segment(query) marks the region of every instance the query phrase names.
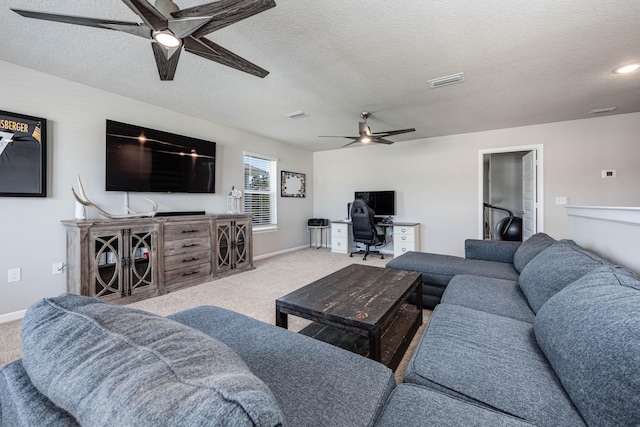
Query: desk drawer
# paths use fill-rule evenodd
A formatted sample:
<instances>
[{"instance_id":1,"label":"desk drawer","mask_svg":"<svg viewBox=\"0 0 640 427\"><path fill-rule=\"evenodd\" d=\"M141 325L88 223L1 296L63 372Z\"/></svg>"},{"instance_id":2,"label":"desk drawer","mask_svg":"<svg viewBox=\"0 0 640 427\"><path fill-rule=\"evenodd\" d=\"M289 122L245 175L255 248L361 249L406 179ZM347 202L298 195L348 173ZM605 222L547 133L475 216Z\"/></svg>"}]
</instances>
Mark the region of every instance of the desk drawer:
<instances>
[{"instance_id":1,"label":"desk drawer","mask_svg":"<svg viewBox=\"0 0 640 427\"><path fill-rule=\"evenodd\" d=\"M331 232L332 238L335 237L341 237L348 238L349 232L349 224L344 223L332 223L331 226Z\"/></svg>"},{"instance_id":2,"label":"desk drawer","mask_svg":"<svg viewBox=\"0 0 640 427\"><path fill-rule=\"evenodd\" d=\"M416 247L415 243L411 242L398 242L394 241L394 257L397 257L401 255L406 252L412 251L416 251Z\"/></svg>"},{"instance_id":3,"label":"desk drawer","mask_svg":"<svg viewBox=\"0 0 640 427\"><path fill-rule=\"evenodd\" d=\"M394 233L394 238L393 236L394 244L394 245L399 244L407 243L412 244L415 242L415 235L411 234L401 234L399 235Z\"/></svg>"},{"instance_id":4,"label":"desk drawer","mask_svg":"<svg viewBox=\"0 0 640 427\"><path fill-rule=\"evenodd\" d=\"M393 230L394 236L415 236L416 232L416 227L414 226L394 226Z\"/></svg>"},{"instance_id":5,"label":"desk drawer","mask_svg":"<svg viewBox=\"0 0 640 427\"><path fill-rule=\"evenodd\" d=\"M344 253L348 253L349 249L349 241L347 237L336 237L332 236L331 244L332 250L332 252Z\"/></svg>"}]
</instances>

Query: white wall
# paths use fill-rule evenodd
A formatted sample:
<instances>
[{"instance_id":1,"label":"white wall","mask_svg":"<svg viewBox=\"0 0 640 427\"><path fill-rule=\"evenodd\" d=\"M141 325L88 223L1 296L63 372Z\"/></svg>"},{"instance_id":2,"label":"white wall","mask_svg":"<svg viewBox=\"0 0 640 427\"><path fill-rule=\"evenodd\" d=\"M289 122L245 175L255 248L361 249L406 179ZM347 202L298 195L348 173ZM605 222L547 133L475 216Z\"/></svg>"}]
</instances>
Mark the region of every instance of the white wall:
<instances>
[{"instance_id":1,"label":"white wall","mask_svg":"<svg viewBox=\"0 0 640 427\"><path fill-rule=\"evenodd\" d=\"M568 220L563 206L555 204L555 196L568 196L572 205L640 206L640 169L637 165L640 155L640 112L580 120L399 142L389 146L375 145L314 153L314 217L344 218L347 203L353 196L354 190L396 190L398 220L421 222L421 251L463 255L463 241L467 238L475 238L479 235L478 224L478 150L542 144L544 153L544 231L558 239L568 237ZM603 180L601 176L602 169L617 169L617 179Z\"/></svg>"},{"instance_id":2,"label":"white wall","mask_svg":"<svg viewBox=\"0 0 640 427\"><path fill-rule=\"evenodd\" d=\"M80 174L89 197L110 212L124 213L124 192L104 192L104 147L105 119L111 119L217 142L216 194L204 195L130 193L130 205L133 210L144 211L150 207L143 197L148 197L158 202L160 211L203 210L209 213L221 213L226 211L226 197L232 186L243 188L243 150L278 157L279 169L307 173L307 199L279 198L278 222L281 227L279 231L254 235L254 254L259 256L304 245L308 242L306 219L312 217L313 189L313 166L312 153L283 143L147 104L0 61L0 73L3 83L0 110L46 118L48 122L48 194L46 198L0 197L0 316L25 309L39 298L58 295L66 289L65 275L52 275L52 262L65 261L66 249L65 231L59 221L73 218L75 202L69 188L76 185L76 175ZM22 282L7 283L7 269L22 268ZM99 217L89 209L89 218Z\"/></svg>"}]
</instances>

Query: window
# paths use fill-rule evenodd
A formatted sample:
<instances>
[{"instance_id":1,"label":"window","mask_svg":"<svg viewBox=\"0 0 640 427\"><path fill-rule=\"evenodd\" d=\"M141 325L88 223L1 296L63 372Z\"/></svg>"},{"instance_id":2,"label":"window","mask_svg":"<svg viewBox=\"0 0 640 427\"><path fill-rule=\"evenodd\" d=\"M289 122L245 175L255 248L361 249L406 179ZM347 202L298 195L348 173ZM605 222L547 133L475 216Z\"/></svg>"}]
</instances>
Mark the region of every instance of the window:
<instances>
[{"instance_id":1,"label":"window","mask_svg":"<svg viewBox=\"0 0 640 427\"><path fill-rule=\"evenodd\" d=\"M277 159L262 155L244 152L244 211L248 214L253 214L252 221L255 229L275 228L277 224L277 208L276 204L277 196Z\"/></svg>"}]
</instances>

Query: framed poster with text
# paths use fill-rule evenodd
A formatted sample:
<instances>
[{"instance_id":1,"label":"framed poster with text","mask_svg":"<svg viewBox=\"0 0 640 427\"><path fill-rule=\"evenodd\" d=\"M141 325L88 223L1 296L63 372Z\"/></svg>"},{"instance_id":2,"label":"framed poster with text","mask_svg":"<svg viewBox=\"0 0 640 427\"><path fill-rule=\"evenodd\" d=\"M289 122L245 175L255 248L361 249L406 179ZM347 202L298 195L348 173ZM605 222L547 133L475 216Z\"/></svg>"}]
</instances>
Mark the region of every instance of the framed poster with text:
<instances>
[{"instance_id":1,"label":"framed poster with text","mask_svg":"<svg viewBox=\"0 0 640 427\"><path fill-rule=\"evenodd\" d=\"M14 113L4 111L0 111L0 197L46 197L46 119Z\"/></svg>"}]
</instances>

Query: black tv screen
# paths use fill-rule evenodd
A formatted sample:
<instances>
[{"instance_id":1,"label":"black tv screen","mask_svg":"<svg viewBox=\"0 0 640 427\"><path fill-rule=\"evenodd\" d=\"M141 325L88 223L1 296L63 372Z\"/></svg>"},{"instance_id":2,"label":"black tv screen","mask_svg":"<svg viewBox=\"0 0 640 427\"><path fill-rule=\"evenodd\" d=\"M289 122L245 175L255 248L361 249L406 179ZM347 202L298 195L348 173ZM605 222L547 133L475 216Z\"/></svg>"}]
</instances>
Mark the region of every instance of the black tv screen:
<instances>
[{"instance_id":1,"label":"black tv screen","mask_svg":"<svg viewBox=\"0 0 640 427\"><path fill-rule=\"evenodd\" d=\"M106 191L145 192L210 193L215 193L215 171L216 143L208 141L114 121L106 120L106 174L105 187Z\"/></svg>"},{"instance_id":2,"label":"black tv screen","mask_svg":"<svg viewBox=\"0 0 640 427\"><path fill-rule=\"evenodd\" d=\"M361 199L365 201L370 208L374 210L376 216L390 216L395 215L395 191L356 191L354 195L354 199Z\"/></svg>"}]
</instances>

